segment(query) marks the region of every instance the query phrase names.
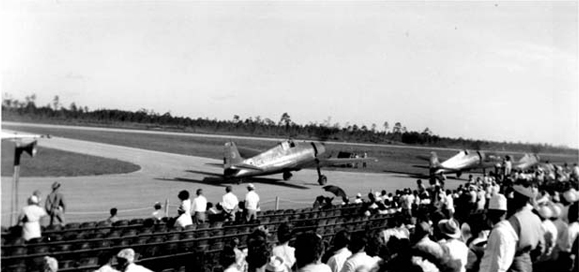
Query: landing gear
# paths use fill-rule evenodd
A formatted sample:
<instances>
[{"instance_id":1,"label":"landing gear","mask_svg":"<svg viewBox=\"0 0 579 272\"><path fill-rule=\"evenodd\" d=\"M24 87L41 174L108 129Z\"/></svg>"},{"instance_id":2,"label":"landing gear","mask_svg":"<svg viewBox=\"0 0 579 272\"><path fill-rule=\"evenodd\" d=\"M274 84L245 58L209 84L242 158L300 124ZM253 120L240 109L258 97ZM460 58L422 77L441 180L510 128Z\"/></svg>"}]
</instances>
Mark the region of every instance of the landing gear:
<instances>
[{"instance_id":1,"label":"landing gear","mask_svg":"<svg viewBox=\"0 0 579 272\"><path fill-rule=\"evenodd\" d=\"M288 181L293 175L292 176L291 172L284 172L283 175L283 179L284 181Z\"/></svg>"},{"instance_id":2,"label":"landing gear","mask_svg":"<svg viewBox=\"0 0 579 272\"><path fill-rule=\"evenodd\" d=\"M327 183L327 177L324 175L320 175L318 179L318 183L323 186L324 185Z\"/></svg>"}]
</instances>

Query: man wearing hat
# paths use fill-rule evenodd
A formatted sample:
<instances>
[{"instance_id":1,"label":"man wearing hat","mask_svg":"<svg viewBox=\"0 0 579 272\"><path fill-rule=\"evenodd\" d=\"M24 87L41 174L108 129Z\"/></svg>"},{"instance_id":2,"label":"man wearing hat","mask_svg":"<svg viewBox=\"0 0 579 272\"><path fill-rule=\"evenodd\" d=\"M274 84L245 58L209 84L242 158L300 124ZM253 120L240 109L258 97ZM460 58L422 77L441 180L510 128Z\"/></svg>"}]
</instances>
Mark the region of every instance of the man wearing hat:
<instances>
[{"instance_id":1,"label":"man wearing hat","mask_svg":"<svg viewBox=\"0 0 579 272\"><path fill-rule=\"evenodd\" d=\"M505 196L501 194L495 194L490 200L487 214L487 218L493 224L493 228L488 239L487 244L480 265L480 271L491 271L489 272L507 271L512 264L515 254L518 238L517 234L510 223L506 220L507 206L507 200Z\"/></svg>"},{"instance_id":2,"label":"man wearing hat","mask_svg":"<svg viewBox=\"0 0 579 272\"><path fill-rule=\"evenodd\" d=\"M48 195L45 203L45 207L46 211L50 217L50 221L49 225L53 225L57 223L64 226L65 222L64 215L66 206L65 201L63 195L59 191L61 184L58 182L54 182L52 185L52 192Z\"/></svg>"},{"instance_id":3,"label":"man wearing hat","mask_svg":"<svg viewBox=\"0 0 579 272\"><path fill-rule=\"evenodd\" d=\"M460 240L461 234L459 223L454 219L444 219L438 222L438 227L443 239L439 243L447 250L449 257L452 262L457 264L461 272L465 272L468 258L468 252L469 250L465 243Z\"/></svg>"},{"instance_id":4,"label":"man wearing hat","mask_svg":"<svg viewBox=\"0 0 579 272\"><path fill-rule=\"evenodd\" d=\"M152 271L140 265L138 265L134 263L135 259L135 254L134 250L130 248L125 248L127 249L122 249L117 255L117 267L119 271L126 272L152 272Z\"/></svg>"},{"instance_id":5,"label":"man wearing hat","mask_svg":"<svg viewBox=\"0 0 579 272\"><path fill-rule=\"evenodd\" d=\"M255 192L255 188L253 184L249 183L247 187L248 192L245 196L245 201L246 219L247 223L257 219L257 212L259 208L259 203L260 199L258 194Z\"/></svg>"},{"instance_id":6,"label":"man wearing hat","mask_svg":"<svg viewBox=\"0 0 579 272\"><path fill-rule=\"evenodd\" d=\"M508 209L512 209L516 212L508 219L519 238L517 244L515 256L510 271L532 271L532 266L537 257L540 256L545 247L544 234L540 218L532 212L533 206L529 203L534 200L535 196L531 188L520 185L513 185L514 191L512 205L514 206Z\"/></svg>"},{"instance_id":7,"label":"man wearing hat","mask_svg":"<svg viewBox=\"0 0 579 272\"><path fill-rule=\"evenodd\" d=\"M23 225L22 230L23 239L27 241L34 238L41 238L41 232L40 219L47 215L44 209L38 206L39 201L37 196L33 195L34 196L29 197L27 206L23 207L18 222Z\"/></svg>"}]
</instances>

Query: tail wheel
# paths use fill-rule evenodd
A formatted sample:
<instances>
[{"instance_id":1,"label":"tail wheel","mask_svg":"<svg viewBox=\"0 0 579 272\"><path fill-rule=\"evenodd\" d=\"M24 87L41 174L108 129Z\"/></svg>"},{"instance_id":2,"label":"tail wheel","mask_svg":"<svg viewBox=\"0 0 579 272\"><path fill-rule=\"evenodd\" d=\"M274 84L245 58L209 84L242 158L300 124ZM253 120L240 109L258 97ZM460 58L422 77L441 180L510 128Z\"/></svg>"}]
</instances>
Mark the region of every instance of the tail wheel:
<instances>
[{"instance_id":1,"label":"tail wheel","mask_svg":"<svg viewBox=\"0 0 579 272\"><path fill-rule=\"evenodd\" d=\"M325 185L327 182L327 177L325 175L321 175L318 180L318 183L321 185Z\"/></svg>"}]
</instances>

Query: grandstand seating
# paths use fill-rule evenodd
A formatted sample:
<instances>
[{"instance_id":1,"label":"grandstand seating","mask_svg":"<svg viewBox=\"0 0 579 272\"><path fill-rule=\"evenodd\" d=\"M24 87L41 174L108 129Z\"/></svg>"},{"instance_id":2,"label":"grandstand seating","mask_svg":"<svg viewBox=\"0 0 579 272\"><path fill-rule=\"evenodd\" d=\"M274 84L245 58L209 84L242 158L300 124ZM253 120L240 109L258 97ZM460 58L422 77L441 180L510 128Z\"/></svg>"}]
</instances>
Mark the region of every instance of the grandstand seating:
<instances>
[{"instance_id":1,"label":"grandstand seating","mask_svg":"<svg viewBox=\"0 0 579 272\"><path fill-rule=\"evenodd\" d=\"M157 271L180 271L192 263L201 264L196 267L201 271L217 265L218 255L223 248L232 238L237 237L244 248L247 237L255 227L262 225L271 233L270 242L277 242L275 232L281 223L288 222L293 225L295 232L315 231L329 241L338 229L346 229L353 232L384 228L390 215L374 215L370 217L361 216L361 205L350 205L323 210L310 208L295 210L270 210L258 213L259 221L251 224L215 222L190 226L184 229L169 226L162 222L152 224L146 219L119 220L113 224L104 221L98 222L70 223L64 227L52 226L44 228L42 239L26 242L21 237L12 237L4 227L2 234L2 271L37 271L39 259L49 254L59 260L60 271L91 271L98 268L98 257L104 252L115 253L126 247L132 247L139 256L139 262Z\"/></svg>"}]
</instances>

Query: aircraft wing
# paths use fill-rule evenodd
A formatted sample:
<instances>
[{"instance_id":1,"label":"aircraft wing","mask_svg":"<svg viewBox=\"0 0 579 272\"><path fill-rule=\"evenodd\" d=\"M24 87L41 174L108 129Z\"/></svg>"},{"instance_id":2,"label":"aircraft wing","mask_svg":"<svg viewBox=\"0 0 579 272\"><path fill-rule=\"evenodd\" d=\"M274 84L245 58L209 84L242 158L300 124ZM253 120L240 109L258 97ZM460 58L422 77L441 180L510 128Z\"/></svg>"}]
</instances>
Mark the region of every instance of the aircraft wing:
<instances>
[{"instance_id":1,"label":"aircraft wing","mask_svg":"<svg viewBox=\"0 0 579 272\"><path fill-rule=\"evenodd\" d=\"M10 131L2 131L0 135L2 141L3 140L13 140L30 139L35 140L33 139L44 138L50 138L50 135L29 134Z\"/></svg>"}]
</instances>

